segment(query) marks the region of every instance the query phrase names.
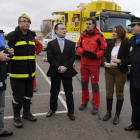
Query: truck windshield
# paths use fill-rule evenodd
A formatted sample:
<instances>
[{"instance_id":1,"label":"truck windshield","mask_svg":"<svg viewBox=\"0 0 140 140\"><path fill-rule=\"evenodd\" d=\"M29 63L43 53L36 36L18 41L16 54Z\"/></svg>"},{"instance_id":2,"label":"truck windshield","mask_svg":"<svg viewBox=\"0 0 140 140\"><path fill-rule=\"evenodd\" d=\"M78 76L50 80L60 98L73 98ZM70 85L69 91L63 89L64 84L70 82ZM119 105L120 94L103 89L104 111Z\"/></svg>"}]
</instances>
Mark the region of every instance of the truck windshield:
<instances>
[{"instance_id":1,"label":"truck windshield","mask_svg":"<svg viewBox=\"0 0 140 140\"><path fill-rule=\"evenodd\" d=\"M101 25L100 23L101 29L101 31L104 32L112 32L112 31L114 27L114 26L119 25L120 25L120 24L124 26L128 33L131 33L131 27L127 25L129 25L131 23L129 19L119 18L110 18L103 20L101 18Z\"/></svg>"}]
</instances>

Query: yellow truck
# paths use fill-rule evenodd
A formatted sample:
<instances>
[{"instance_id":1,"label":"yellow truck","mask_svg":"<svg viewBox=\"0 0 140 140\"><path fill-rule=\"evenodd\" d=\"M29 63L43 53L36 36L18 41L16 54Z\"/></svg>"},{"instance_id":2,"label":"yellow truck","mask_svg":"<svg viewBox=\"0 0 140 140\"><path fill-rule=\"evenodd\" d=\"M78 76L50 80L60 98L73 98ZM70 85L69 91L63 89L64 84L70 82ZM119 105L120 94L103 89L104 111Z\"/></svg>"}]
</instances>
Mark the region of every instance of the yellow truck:
<instances>
[{"instance_id":1,"label":"yellow truck","mask_svg":"<svg viewBox=\"0 0 140 140\"><path fill-rule=\"evenodd\" d=\"M75 42L77 42L81 34L86 28L86 18L91 17L97 18L96 19L96 26L99 30L104 36L107 42L112 39L112 30L115 25L117 25L122 24L128 32L127 35L130 38L132 36L129 25L130 23L129 17L133 16L135 15L130 14L130 12L121 11L121 7L116 4L115 2L105 1L92 1L91 3L85 4L80 4L78 8L79 9L77 9L73 11L60 11L54 12L51 14L56 15L60 15L58 16L52 20L52 38L53 40L56 36L53 29L56 23L61 22L65 24L67 32L66 37L66 38Z\"/></svg>"}]
</instances>

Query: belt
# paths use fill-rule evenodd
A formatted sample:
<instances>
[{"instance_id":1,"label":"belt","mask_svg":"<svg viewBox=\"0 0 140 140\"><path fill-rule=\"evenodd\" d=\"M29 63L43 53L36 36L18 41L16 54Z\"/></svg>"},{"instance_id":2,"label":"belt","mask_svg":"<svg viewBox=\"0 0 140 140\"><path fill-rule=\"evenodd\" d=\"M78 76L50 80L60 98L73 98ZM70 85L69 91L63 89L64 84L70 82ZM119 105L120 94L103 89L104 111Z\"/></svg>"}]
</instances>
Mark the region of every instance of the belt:
<instances>
[{"instance_id":1,"label":"belt","mask_svg":"<svg viewBox=\"0 0 140 140\"><path fill-rule=\"evenodd\" d=\"M118 66L115 66L111 65L112 68L118 68Z\"/></svg>"}]
</instances>

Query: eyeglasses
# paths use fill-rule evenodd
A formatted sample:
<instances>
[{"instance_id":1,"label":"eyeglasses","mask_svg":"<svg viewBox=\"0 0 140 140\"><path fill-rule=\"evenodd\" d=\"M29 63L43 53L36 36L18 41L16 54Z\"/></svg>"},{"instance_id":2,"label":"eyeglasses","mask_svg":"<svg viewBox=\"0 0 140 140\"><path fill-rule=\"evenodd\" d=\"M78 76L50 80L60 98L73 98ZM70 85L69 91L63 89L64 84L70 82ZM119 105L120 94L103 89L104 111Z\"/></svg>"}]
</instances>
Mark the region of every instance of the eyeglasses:
<instances>
[{"instance_id":1,"label":"eyeglasses","mask_svg":"<svg viewBox=\"0 0 140 140\"><path fill-rule=\"evenodd\" d=\"M25 23L26 23L26 22L30 24L32 22L24 20L23 21L19 21Z\"/></svg>"}]
</instances>

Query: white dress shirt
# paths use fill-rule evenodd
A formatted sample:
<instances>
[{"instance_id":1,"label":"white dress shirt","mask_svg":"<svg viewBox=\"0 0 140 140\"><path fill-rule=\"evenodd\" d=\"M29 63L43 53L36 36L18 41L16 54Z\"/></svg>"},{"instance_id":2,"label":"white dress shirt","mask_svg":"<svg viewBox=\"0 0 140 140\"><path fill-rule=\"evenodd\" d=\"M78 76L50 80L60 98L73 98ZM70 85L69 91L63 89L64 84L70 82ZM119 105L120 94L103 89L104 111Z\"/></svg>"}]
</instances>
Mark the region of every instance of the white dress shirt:
<instances>
[{"instance_id":1,"label":"white dress shirt","mask_svg":"<svg viewBox=\"0 0 140 140\"><path fill-rule=\"evenodd\" d=\"M121 45L121 41L117 46L115 42L115 45L112 50L111 55L111 59L113 58L117 58L120 47ZM114 66L117 66L117 63L113 63L112 60L110 60L110 64Z\"/></svg>"}]
</instances>

